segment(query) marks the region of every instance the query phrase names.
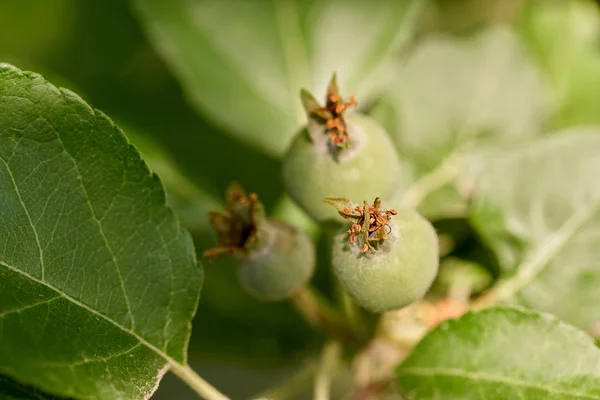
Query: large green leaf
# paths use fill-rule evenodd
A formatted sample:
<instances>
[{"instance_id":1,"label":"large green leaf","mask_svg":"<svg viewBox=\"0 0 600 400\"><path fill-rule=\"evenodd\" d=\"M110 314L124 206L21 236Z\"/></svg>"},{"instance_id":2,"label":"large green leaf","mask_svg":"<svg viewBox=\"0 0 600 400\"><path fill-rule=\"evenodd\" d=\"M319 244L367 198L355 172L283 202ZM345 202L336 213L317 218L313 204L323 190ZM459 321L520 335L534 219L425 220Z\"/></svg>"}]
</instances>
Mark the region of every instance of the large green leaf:
<instances>
[{"instance_id":1,"label":"large green leaf","mask_svg":"<svg viewBox=\"0 0 600 400\"><path fill-rule=\"evenodd\" d=\"M503 400L510 399L545 400L600 399L600 351L595 345L592 339L580 331L548 315L514 308L497 307L474 313L469 313L458 320L443 323L420 342L407 360L398 367L397 374L401 391L411 400L443 399L448 400Z\"/></svg>"},{"instance_id":2,"label":"large green leaf","mask_svg":"<svg viewBox=\"0 0 600 400\"><path fill-rule=\"evenodd\" d=\"M148 169L133 146L129 145L121 131L102 113L90 107L72 92L56 88L39 76L2 63L0 67L0 346L0 371L18 380L64 396L95 398L147 398L170 363L185 363L191 319L195 311L203 274L196 262L191 240L167 206L161 182Z\"/></svg>"},{"instance_id":3,"label":"large green leaf","mask_svg":"<svg viewBox=\"0 0 600 400\"><path fill-rule=\"evenodd\" d=\"M294 0L261 1L155 0L134 0L135 7L151 38L182 83L194 104L244 142L273 155L281 155L300 124L306 122L298 94L301 87L323 95L332 73L337 71L342 91L356 92L359 102L368 103L374 95L394 74L394 55L415 27L414 22L426 2L417 0L395 1L387 0L376 7L359 0L304 1Z\"/></svg>"},{"instance_id":4,"label":"large green leaf","mask_svg":"<svg viewBox=\"0 0 600 400\"><path fill-rule=\"evenodd\" d=\"M519 299L523 304L554 313L569 322L586 329L590 329L594 321L600 320L600 222L600 130L579 128L536 140L527 146L508 151L494 160L481 172L475 191L472 220L476 229L496 254L505 273L517 274L504 289L504 297L520 290Z\"/></svg>"}]
</instances>

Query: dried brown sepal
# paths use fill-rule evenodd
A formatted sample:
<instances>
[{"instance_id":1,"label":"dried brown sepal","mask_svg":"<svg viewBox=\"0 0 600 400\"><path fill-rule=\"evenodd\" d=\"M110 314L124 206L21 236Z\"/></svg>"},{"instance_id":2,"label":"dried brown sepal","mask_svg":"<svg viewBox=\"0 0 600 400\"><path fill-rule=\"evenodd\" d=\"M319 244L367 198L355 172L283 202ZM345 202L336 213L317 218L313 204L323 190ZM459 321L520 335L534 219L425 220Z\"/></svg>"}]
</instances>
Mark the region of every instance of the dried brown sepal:
<instances>
[{"instance_id":1,"label":"dried brown sepal","mask_svg":"<svg viewBox=\"0 0 600 400\"><path fill-rule=\"evenodd\" d=\"M350 243L355 243L358 236L361 240L363 246L360 251L364 253L370 250L375 250L374 244L387 239L391 229L388 221L397 213L394 209L385 210L381 209L381 201L379 197L375 199L373 205L370 205L365 201L362 207L355 204L344 198L327 198L322 201L335 207L343 218L352 221L352 224L348 231Z\"/></svg>"},{"instance_id":2,"label":"dried brown sepal","mask_svg":"<svg viewBox=\"0 0 600 400\"><path fill-rule=\"evenodd\" d=\"M350 101L344 102L339 92L336 74L333 74L332 78L329 84L324 107L320 106L314 97L304 89L300 92L304 108L308 115L309 119L317 119L319 123L324 124L330 143L337 148L347 148L349 136L347 130L343 114L347 108L358 105L354 95L350 95Z\"/></svg>"},{"instance_id":3,"label":"dried brown sepal","mask_svg":"<svg viewBox=\"0 0 600 400\"><path fill-rule=\"evenodd\" d=\"M219 246L205 251L203 255L208 259L213 259L225 254L235 254L239 252L246 252L253 246L257 239L257 233L259 224L264 218L264 210L255 193L247 195L243 188L239 184L234 182L228 188L226 192L226 198L227 204L221 212L209 212L209 221L217 235Z\"/></svg>"},{"instance_id":4,"label":"dried brown sepal","mask_svg":"<svg viewBox=\"0 0 600 400\"><path fill-rule=\"evenodd\" d=\"M232 255L236 253L237 249L237 248L233 247L229 247L221 246L223 247L218 247L206 250L203 255L205 258L210 260L213 259L217 258L225 254L230 254Z\"/></svg>"}]
</instances>

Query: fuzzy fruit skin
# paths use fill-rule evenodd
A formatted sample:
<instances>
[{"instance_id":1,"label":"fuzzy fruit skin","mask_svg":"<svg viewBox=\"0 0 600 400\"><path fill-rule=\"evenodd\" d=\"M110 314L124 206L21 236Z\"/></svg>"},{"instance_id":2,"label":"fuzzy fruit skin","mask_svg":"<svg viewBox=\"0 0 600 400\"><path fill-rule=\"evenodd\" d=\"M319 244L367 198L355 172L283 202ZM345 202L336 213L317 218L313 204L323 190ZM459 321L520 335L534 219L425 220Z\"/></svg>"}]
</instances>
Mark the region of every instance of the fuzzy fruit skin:
<instances>
[{"instance_id":1,"label":"fuzzy fruit skin","mask_svg":"<svg viewBox=\"0 0 600 400\"><path fill-rule=\"evenodd\" d=\"M387 240L374 252L360 253L361 244L357 242L349 244L347 230L341 230L334 238L332 262L335 274L343 288L356 303L368 310L378 313L398 309L408 305L423 297L431 285L438 271L438 240L434 229L430 223L414 210L396 208L397 214L388 222L392 230Z\"/></svg>"},{"instance_id":2,"label":"fuzzy fruit skin","mask_svg":"<svg viewBox=\"0 0 600 400\"><path fill-rule=\"evenodd\" d=\"M328 147L327 135L323 133L314 144L306 128L297 134L291 144L283 160L283 178L287 193L314 219L320 222L331 220L339 221L339 217L336 211L321 200L327 197L340 197L366 199L371 199L378 196L386 198L409 184L412 178L412 173L409 166L401 162L392 141L382 126L372 118L358 114L353 114L346 117L346 127L350 136L350 148L340 150L339 161L334 159Z\"/></svg>"},{"instance_id":3,"label":"fuzzy fruit skin","mask_svg":"<svg viewBox=\"0 0 600 400\"><path fill-rule=\"evenodd\" d=\"M314 246L307 234L285 223L276 221L266 221L261 224L259 231L260 245L251 251L242 259L238 271L241 283L245 290L258 299L265 301L279 301L290 297L303 287L311 278L315 269L316 259Z\"/></svg>"}]
</instances>

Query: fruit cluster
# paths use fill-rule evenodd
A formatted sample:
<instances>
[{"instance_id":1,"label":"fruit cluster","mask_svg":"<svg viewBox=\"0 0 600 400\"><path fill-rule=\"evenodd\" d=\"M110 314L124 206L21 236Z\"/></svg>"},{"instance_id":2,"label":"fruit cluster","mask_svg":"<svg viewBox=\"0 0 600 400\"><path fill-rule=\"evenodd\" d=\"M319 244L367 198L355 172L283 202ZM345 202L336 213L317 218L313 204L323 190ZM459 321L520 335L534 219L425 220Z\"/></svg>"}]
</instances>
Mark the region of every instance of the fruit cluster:
<instances>
[{"instance_id":1,"label":"fruit cluster","mask_svg":"<svg viewBox=\"0 0 600 400\"><path fill-rule=\"evenodd\" d=\"M386 131L374 119L356 112L348 112L358 104L353 96L347 102L341 97L334 74L327 91L325 105L321 106L311 94L303 90L301 96L309 123L294 138L283 160L283 177L287 193L310 217L319 223L341 225L346 219L347 225L340 227L333 239L332 266L340 285L357 304L373 312L382 312L401 308L423 297L433 282L438 270L438 238L431 224L415 211L393 203L392 198L408 186L412 178L411 170L403 163ZM218 236L219 246L206 252L206 257L211 258L228 252L239 257L239 276L245 289L259 299L275 301L293 297L308 283L315 269L315 251L311 240L305 233L287 223L268 219L256 195L248 195L236 184L230 187L224 212L210 214L210 221ZM349 199L364 201L362 205L356 204ZM363 200L375 198L373 205Z\"/></svg>"}]
</instances>

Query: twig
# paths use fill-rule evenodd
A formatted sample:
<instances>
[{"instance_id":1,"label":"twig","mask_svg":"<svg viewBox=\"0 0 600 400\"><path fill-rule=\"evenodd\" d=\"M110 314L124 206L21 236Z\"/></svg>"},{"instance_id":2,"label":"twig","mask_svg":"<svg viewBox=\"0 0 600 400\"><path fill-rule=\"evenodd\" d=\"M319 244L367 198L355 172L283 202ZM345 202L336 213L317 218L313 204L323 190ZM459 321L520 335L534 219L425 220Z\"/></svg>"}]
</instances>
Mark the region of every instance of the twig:
<instances>
[{"instance_id":1,"label":"twig","mask_svg":"<svg viewBox=\"0 0 600 400\"><path fill-rule=\"evenodd\" d=\"M170 362L170 371L179 377L183 381L202 398L206 400L230 400L229 398L220 392L210 384L207 382L187 365L182 365L175 362Z\"/></svg>"},{"instance_id":2,"label":"twig","mask_svg":"<svg viewBox=\"0 0 600 400\"><path fill-rule=\"evenodd\" d=\"M336 365L339 361L341 350L341 346L336 342L330 341L325 344L323 351L319 370L315 380L313 400L330 400L331 383L334 370L335 370Z\"/></svg>"},{"instance_id":3,"label":"twig","mask_svg":"<svg viewBox=\"0 0 600 400\"><path fill-rule=\"evenodd\" d=\"M338 313L329 306L322 297L317 294L314 290L307 286L295 295L291 300L294 306L297 310L311 326L321 329L331 334L348 345L355 346L360 346L364 341L360 334Z\"/></svg>"}]
</instances>

